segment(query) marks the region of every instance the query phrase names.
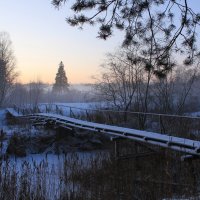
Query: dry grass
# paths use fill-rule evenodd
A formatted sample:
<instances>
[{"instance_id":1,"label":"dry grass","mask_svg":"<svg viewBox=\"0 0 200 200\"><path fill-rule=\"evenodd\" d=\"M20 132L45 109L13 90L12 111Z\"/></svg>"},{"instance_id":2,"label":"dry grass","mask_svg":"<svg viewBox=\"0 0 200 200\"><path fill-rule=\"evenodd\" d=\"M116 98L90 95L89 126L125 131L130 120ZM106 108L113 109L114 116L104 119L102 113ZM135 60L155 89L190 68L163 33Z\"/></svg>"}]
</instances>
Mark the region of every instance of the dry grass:
<instances>
[{"instance_id":1,"label":"dry grass","mask_svg":"<svg viewBox=\"0 0 200 200\"><path fill-rule=\"evenodd\" d=\"M163 151L162 154L156 154L146 157L137 157L129 159L115 159L112 154L104 153L97 153L84 158L75 153L67 155L62 155L62 159L54 164L47 159L45 159L40 162L33 161L29 162L26 161L15 163L8 159L0 162L0 199L14 199L27 200L39 199L43 200L52 199L75 200L94 200L98 199L107 200L113 200L122 199L120 200L145 199L152 200L177 197L182 197L189 198L198 194L200 175L199 169L200 165L199 161L181 162L180 155L171 152ZM132 145L132 150L130 145L125 142L120 147L122 153L139 151L142 147ZM123 148L127 148L127 152Z\"/></svg>"},{"instance_id":2,"label":"dry grass","mask_svg":"<svg viewBox=\"0 0 200 200\"><path fill-rule=\"evenodd\" d=\"M109 157L107 154L100 154L82 159L75 153L68 155L61 162L51 165L47 158L39 163L33 161L29 163L25 161L19 165L14 165L8 160L0 162L0 199L32 200L35 199L47 200L51 199L60 200L137 200L154 200L180 198L189 199L191 196L194 199L199 199L200 190L200 164L199 160L192 160L184 162L180 159L181 155L178 153L157 148L155 153L150 156L142 157L135 157L127 159L115 159L111 150ZM198 139L199 122L188 119L177 119L163 118L161 127L160 119L151 117L146 119L143 128L159 132L174 134L180 137L185 137ZM120 143L120 155L144 153L147 149L131 141L125 141ZM106 119L102 118L103 115L87 113L87 117L92 121L102 122L105 121L111 124L122 124L122 118L118 116L113 116L110 114L105 115ZM128 116L128 122L123 122L125 126L129 126L133 128L142 128L138 116L134 117Z\"/></svg>"}]
</instances>

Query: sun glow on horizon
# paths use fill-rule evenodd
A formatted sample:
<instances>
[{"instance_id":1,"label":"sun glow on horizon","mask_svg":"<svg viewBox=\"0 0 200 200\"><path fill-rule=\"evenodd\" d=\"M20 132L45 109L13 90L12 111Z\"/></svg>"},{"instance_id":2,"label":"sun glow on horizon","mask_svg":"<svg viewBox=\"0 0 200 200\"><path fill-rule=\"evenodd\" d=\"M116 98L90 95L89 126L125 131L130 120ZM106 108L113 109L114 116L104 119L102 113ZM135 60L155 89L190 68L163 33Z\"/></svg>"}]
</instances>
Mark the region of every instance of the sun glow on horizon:
<instances>
[{"instance_id":1,"label":"sun glow on horizon","mask_svg":"<svg viewBox=\"0 0 200 200\"><path fill-rule=\"evenodd\" d=\"M18 81L25 83L32 81L40 80L47 83L54 83L59 63L62 60L65 66L66 74L70 83L89 83L94 81L91 77L97 74L99 67L103 60L105 54L113 50L117 46L121 44L122 34L118 33L113 37L106 41L100 40L96 38L98 30L96 27L85 26L83 31L81 31L77 28L70 27L65 21L66 16L66 12L65 8L58 10L55 9L48 0L41 1L39 0L32 0L28 1L24 0L17 2L10 0L5 1L0 1L0 8L1 16L0 21L1 27L1 31L5 31L9 33L13 44L13 48L17 63L17 71L19 71L20 76L18 77ZM13 18L15 19L15 23L13 23Z\"/></svg>"}]
</instances>

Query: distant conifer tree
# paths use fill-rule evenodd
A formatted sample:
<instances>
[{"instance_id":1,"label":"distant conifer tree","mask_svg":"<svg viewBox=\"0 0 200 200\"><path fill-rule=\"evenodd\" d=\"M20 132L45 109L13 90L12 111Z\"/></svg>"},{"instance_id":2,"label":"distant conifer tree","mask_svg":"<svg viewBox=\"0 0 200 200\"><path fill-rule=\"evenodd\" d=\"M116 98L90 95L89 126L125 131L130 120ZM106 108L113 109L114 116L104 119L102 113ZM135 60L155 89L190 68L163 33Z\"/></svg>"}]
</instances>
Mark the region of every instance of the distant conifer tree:
<instances>
[{"instance_id":1,"label":"distant conifer tree","mask_svg":"<svg viewBox=\"0 0 200 200\"><path fill-rule=\"evenodd\" d=\"M53 92L59 93L63 93L67 91L68 91L69 85L68 80L66 76L66 74L64 69L64 65L62 61L61 61L59 65L58 71L56 75L55 82L53 86Z\"/></svg>"}]
</instances>

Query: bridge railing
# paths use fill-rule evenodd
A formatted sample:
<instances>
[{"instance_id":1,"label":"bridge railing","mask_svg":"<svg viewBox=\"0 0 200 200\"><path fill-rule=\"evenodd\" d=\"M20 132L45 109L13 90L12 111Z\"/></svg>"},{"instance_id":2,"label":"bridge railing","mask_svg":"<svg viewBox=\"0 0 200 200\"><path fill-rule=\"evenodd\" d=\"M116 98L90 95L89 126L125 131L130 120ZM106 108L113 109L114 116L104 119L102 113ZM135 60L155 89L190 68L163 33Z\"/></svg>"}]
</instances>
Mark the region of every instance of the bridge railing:
<instances>
[{"instance_id":1,"label":"bridge railing","mask_svg":"<svg viewBox=\"0 0 200 200\"><path fill-rule=\"evenodd\" d=\"M174 136L187 138L191 139L200 140L200 117L185 116L164 114L151 113L133 112L116 111L116 110L103 109L81 108L64 105L56 104L40 104L39 106L22 108L15 107L16 111L24 115L36 113L52 113L74 118L79 119L105 124L114 125L131 128L150 131Z\"/></svg>"}]
</instances>

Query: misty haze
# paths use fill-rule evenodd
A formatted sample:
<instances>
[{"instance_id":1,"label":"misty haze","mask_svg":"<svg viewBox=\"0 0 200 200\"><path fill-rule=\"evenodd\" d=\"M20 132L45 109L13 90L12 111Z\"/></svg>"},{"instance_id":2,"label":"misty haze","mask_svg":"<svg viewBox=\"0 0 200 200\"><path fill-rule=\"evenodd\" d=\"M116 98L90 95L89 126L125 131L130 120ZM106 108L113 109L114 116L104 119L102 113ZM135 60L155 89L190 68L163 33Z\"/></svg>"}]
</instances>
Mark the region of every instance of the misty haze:
<instances>
[{"instance_id":1,"label":"misty haze","mask_svg":"<svg viewBox=\"0 0 200 200\"><path fill-rule=\"evenodd\" d=\"M72 1L60 0L32 0L28 1L22 0L17 2L0 0L0 142L0 200L188 200L200 199L200 58L200 3L196 0L76 0Z\"/></svg>"}]
</instances>

